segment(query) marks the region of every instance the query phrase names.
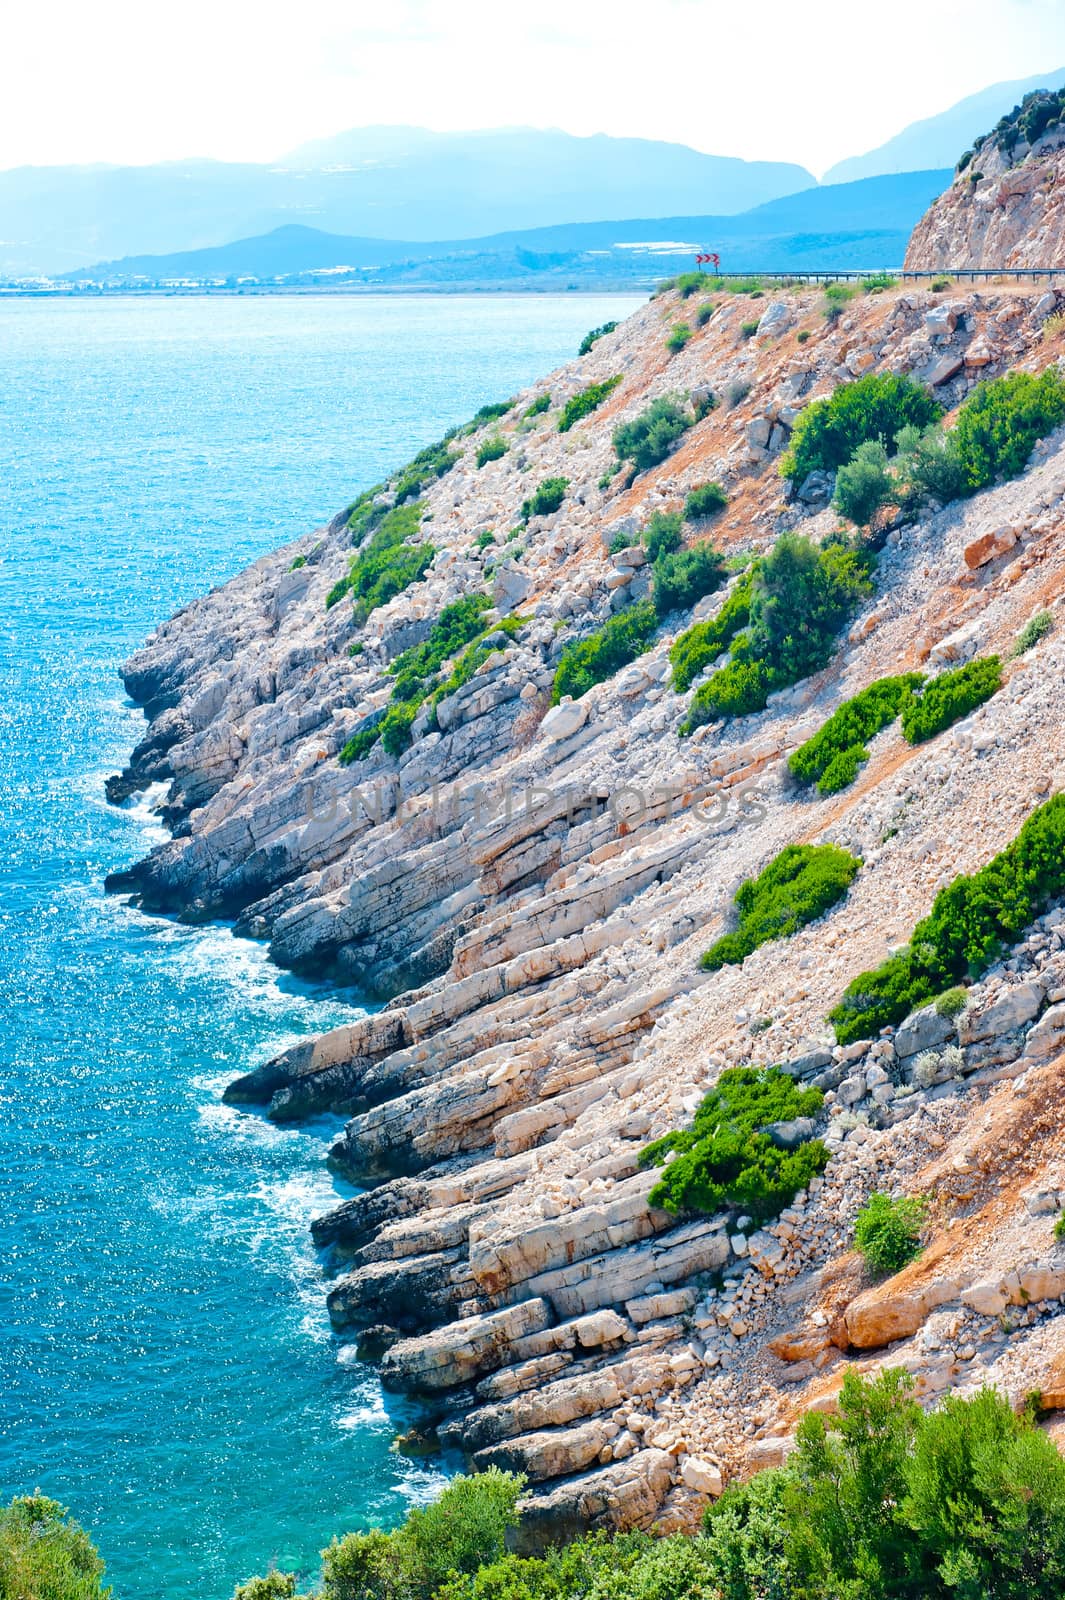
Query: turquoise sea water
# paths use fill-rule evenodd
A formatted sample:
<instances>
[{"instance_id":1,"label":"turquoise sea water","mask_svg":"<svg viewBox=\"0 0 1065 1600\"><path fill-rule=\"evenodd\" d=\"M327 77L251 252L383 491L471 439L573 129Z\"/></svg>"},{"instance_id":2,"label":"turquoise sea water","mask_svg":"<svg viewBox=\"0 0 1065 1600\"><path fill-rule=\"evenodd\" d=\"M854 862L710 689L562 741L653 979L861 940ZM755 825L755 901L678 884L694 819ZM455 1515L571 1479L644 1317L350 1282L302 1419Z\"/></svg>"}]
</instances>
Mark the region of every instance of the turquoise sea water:
<instances>
[{"instance_id":1,"label":"turquoise sea water","mask_svg":"<svg viewBox=\"0 0 1065 1600\"><path fill-rule=\"evenodd\" d=\"M143 916L100 891L105 872L137 857L158 833L145 806L114 811L102 799L103 776L120 765L143 723L124 700L115 668L163 616L259 554L325 520L357 491L487 401L502 397L574 352L582 332L635 303L620 298L204 299L0 302L0 1326L0 1496L39 1487L66 1502L97 1537L119 1600L227 1600L235 1581L275 1561L310 1574L333 1532L394 1518L438 1486L437 1471L389 1451L399 1408L330 1333L307 1223L337 1192L321 1161L331 1127L284 1130L219 1103L225 1081L301 1034L342 1021L359 1001L278 975L259 949L218 928L188 929Z\"/></svg>"}]
</instances>

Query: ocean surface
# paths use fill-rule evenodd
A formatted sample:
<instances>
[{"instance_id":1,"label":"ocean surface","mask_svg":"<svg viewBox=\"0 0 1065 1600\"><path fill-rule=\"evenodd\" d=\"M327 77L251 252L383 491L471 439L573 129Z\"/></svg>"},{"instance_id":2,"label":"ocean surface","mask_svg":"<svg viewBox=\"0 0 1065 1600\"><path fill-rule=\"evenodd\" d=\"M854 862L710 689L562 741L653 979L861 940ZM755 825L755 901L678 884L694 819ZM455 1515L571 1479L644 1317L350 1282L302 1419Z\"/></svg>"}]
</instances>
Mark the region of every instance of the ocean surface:
<instances>
[{"instance_id":1,"label":"ocean surface","mask_svg":"<svg viewBox=\"0 0 1065 1600\"><path fill-rule=\"evenodd\" d=\"M439 1488L439 1467L407 1461L389 1449L403 1410L331 1334L307 1222L339 1193L323 1164L330 1124L285 1131L219 1102L225 1082L300 1035L347 1019L360 999L291 980L221 926L191 929L142 915L100 889L107 870L134 860L161 833L146 804L108 808L102 784L139 736L143 720L124 699L115 668L161 618L268 549L308 530L448 428L571 356L584 331L638 303L624 296L620 297L258 298L0 302L0 1313L0 1496L40 1488L67 1503L98 1540L118 1600L229 1600L234 1583L274 1562L313 1576L321 1549L336 1532L394 1519Z\"/></svg>"}]
</instances>

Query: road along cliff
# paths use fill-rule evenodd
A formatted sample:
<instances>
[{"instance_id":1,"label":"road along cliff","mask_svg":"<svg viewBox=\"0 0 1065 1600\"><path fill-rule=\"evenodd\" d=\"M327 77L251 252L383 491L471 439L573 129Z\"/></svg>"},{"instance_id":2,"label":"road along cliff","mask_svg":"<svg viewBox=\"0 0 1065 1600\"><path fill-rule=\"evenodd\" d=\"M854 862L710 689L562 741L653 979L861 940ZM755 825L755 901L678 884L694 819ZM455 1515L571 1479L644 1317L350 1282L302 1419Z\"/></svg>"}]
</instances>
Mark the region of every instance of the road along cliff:
<instances>
[{"instance_id":1,"label":"road along cliff","mask_svg":"<svg viewBox=\"0 0 1065 1600\"><path fill-rule=\"evenodd\" d=\"M742 612L782 536L838 550L831 471L781 478L808 409L869 375L913 378L951 421L980 385L1010 372L1056 370L1062 351L1054 290L906 291L879 282L851 300L808 288L728 293L682 279L549 378L488 412L298 543L269 556L164 624L122 673L149 726L111 798L164 782L171 838L110 886L170 915L230 918L285 966L360 983L381 1009L248 1070L227 1095L287 1122L333 1107L349 1117L331 1159L363 1191L314 1225L335 1271L328 1290L332 1322L378 1360L383 1383L423 1397L429 1424L475 1466L516 1465L529 1476L528 1536L561 1535L584 1523L688 1525L728 1478L781 1458L804 1409L832 1406L846 1363L907 1365L926 1395L988 1381L1065 1406L1065 1251L1052 1229L1065 1197L1065 910L1048 902L945 1003L840 1044L826 1019L853 978L904 946L943 888L992 861L1065 783L1065 431L1049 428L1017 475L964 495L875 511L868 572L818 669L768 689L762 709L703 717L699 695L738 637L721 619ZM774 1066L824 1098L808 1123L773 1127L782 1147L822 1139L827 1165L761 1221L733 1205L672 1211L648 1201L663 1168L639 1163L649 1141L686 1126L727 1067ZM911 741L894 721L872 735L853 781L831 793L798 783L788 761L845 701L888 675L938 676L992 655L1002 663L998 690L934 736ZM699 958L737 923L736 891L793 846L832 844L859 863L846 894L824 913L713 971ZM900 1274L875 1284L852 1249L854 1216L873 1190L927 1197L926 1250ZM814 624L797 613L781 636L805 638Z\"/></svg>"}]
</instances>

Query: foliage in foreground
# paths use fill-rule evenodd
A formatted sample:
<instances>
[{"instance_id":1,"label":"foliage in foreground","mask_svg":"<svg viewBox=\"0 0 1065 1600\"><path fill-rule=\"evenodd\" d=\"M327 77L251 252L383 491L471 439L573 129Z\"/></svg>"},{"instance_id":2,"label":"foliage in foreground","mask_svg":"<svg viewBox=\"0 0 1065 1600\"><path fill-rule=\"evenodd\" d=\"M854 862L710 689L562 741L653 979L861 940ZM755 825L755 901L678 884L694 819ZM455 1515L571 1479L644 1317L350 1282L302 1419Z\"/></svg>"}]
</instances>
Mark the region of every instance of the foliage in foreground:
<instances>
[{"instance_id":1,"label":"foliage in foreground","mask_svg":"<svg viewBox=\"0 0 1065 1600\"><path fill-rule=\"evenodd\" d=\"M386 512L353 558L348 574L333 587L325 600L328 608L349 593L354 599L356 620L362 624L376 608L386 603L424 576L436 552L432 544L420 536L423 505L419 502L398 504Z\"/></svg>"},{"instance_id":2,"label":"foliage in foreground","mask_svg":"<svg viewBox=\"0 0 1065 1600\"><path fill-rule=\"evenodd\" d=\"M902 705L902 731L908 742L914 744L925 742L967 715L997 692L1002 686L1001 662L997 655L977 659L959 668L946 672L927 682L919 692L915 690L905 696Z\"/></svg>"},{"instance_id":3,"label":"foliage in foreground","mask_svg":"<svg viewBox=\"0 0 1065 1600\"><path fill-rule=\"evenodd\" d=\"M594 633L567 646L563 651L552 685L552 704L558 704L565 694L577 699L595 685L606 680L649 648L657 626L657 618L652 601L642 600L611 617Z\"/></svg>"},{"instance_id":4,"label":"foliage in foreground","mask_svg":"<svg viewBox=\"0 0 1065 1600\"><path fill-rule=\"evenodd\" d=\"M814 470L836 471L848 463L860 445L878 439L888 453L893 452L899 432L908 425L924 428L940 418L942 409L927 389L904 376L889 374L869 374L857 381L840 385L830 397L812 403L799 415L789 448L780 463L780 474L800 482Z\"/></svg>"},{"instance_id":5,"label":"foliage in foreground","mask_svg":"<svg viewBox=\"0 0 1065 1600\"><path fill-rule=\"evenodd\" d=\"M630 460L636 472L646 471L665 460L676 441L692 426L693 417L676 398L663 396L656 399L637 417L615 429L613 436L614 449L620 464Z\"/></svg>"},{"instance_id":6,"label":"foliage in foreground","mask_svg":"<svg viewBox=\"0 0 1065 1600\"><path fill-rule=\"evenodd\" d=\"M884 1193L873 1192L855 1218L855 1245L870 1270L878 1276L896 1273L919 1254L921 1229L927 1208L923 1200L912 1197L893 1199Z\"/></svg>"},{"instance_id":7,"label":"foliage in foreground","mask_svg":"<svg viewBox=\"0 0 1065 1600\"><path fill-rule=\"evenodd\" d=\"M749 623L752 591L757 566L752 566L734 586L715 617L695 624L677 637L668 654L673 668L673 686L678 693L686 691L705 666L715 659Z\"/></svg>"},{"instance_id":8,"label":"foliage in foreground","mask_svg":"<svg viewBox=\"0 0 1065 1600\"><path fill-rule=\"evenodd\" d=\"M820 1140L806 1140L789 1150L777 1145L765 1129L774 1123L815 1116L824 1102L821 1092L814 1088L801 1089L779 1067L726 1069L697 1110L691 1128L672 1132L646 1146L640 1157L641 1166L658 1166L666 1156L673 1156L650 1193L649 1204L671 1212L696 1211L713 1215L727 1206L737 1207L760 1221L776 1216L828 1164L828 1151Z\"/></svg>"},{"instance_id":9,"label":"foliage in foreground","mask_svg":"<svg viewBox=\"0 0 1065 1600\"><path fill-rule=\"evenodd\" d=\"M744 880L735 894L735 903L740 912L738 929L722 936L703 955L699 964L706 970L716 970L725 965L741 964L752 952L766 942L791 936L800 928L819 917L842 899L860 868L861 861L835 845L790 845L778 853L756 878Z\"/></svg>"},{"instance_id":10,"label":"foliage in foreground","mask_svg":"<svg viewBox=\"0 0 1065 1600\"><path fill-rule=\"evenodd\" d=\"M602 404L622 381L621 375L617 374L605 380L591 384L571 397L566 403L560 414L557 426L558 432L567 432L580 420L589 415Z\"/></svg>"},{"instance_id":11,"label":"foliage in foreground","mask_svg":"<svg viewBox=\"0 0 1065 1600\"><path fill-rule=\"evenodd\" d=\"M582 356L589 353L596 342L605 335L614 331L618 325L617 320L607 322L591 330L583 337L578 350L578 355Z\"/></svg>"},{"instance_id":12,"label":"foliage in foreground","mask_svg":"<svg viewBox=\"0 0 1065 1600\"><path fill-rule=\"evenodd\" d=\"M569 480L561 475L543 480L531 496L522 503L520 514L522 522L527 522L532 516L550 515L561 507L569 486Z\"/></svg>"},{"instance_id":13,"label":"foliage in foreground","mask_svg":"<svg viewBox=\"0 0 1065 1600\"><path fill-rule=\"evenodd\" d=\"M1051 901L1065 893L1065 796L1057 795L1034 810L1010 845L972 876L960 875L938 893L928 916L915 926L910 944L876 969L859 974L846 989L840 1003L828 1014L840 1043L871 1037L882 1027L899 1023L913 1010L964 979L978 977L1004 948L1011 946Z\"/></svg>"},{"instance_id":14,"label":"foliage in foreground","mask_svg":"<svg viewBox=\"0 0 1065 1600\"><path fill-rule=\"evenodd\" d=\"M6 1600L107 1600L113 1591L102 1586L104 1565L87 1533L71 1518L67 1509L40 1493L15 1498L0 1510L0 1595Z\"/></svg>"}]
</instances>

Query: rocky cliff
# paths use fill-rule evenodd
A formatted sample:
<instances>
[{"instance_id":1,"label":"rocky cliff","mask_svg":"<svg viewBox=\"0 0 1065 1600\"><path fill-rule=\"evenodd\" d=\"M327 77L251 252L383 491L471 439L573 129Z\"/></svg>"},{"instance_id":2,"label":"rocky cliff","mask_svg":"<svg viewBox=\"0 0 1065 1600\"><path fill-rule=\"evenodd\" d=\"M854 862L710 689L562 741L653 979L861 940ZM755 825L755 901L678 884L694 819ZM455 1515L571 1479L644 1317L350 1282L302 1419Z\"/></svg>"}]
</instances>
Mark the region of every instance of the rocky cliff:
<instances>
[{"instance_id":1,"label":"rocky cliff","mask_svg":"<svg viewBox=\"0 0 1065 1600\"><path fill-rule=\"evenodd\" d=\"M648 588L639 532L654 511L680 509L690 488L719 480L730 502L714 523L687 529L732 554L763 551L785 527L821 536L837 525L817 479L786 493L777 464L801 409L845 379L873 370L921 376L951 408L984 376L1057 358L1056 296L1001 289L980 293L879 292L826 319L818 290L714 298L717 310L675 354L666 337L693 305L668 292L450 448L461 458L422 491L433 556L422 577L360 622L348 595L327 606L353 557L347 513L177 614L123 669L149 728L111 797L163 781L173 838L113 885L161 912L233 918L283 965L353 978L385 1002L380 1010L249 1069L228 1094L283 1122L332 1106L349 1117L332 1159L363 1191L314 1225L335 1269L328 1296L334 1325L379 1360L383 1383L420 1395L441 1437L477 1465L517 1465L529 1475L532 1536L592 1523L688 1525L728 1477L780 1458L804 1409L832 1406L846 1363L908 1365L926 1394L988 1381L1065 1406L1065 1252L1052 1233L1065 1193L1065 913L1053 909L971 989L958 1019L927 1009L874 1041L838 1046L824 1020L849 980L905 940L942 885L1003 849L1038 802L1065 785L1065 635L1059 626L1007 665L1005 688L948 733L913 747L888 728L852 787L823 799L795 788L785 758L844 699L880 676L1009 650L1034 612L1060 618L1065 590L1065 434L1043 442L1022 477L888 531L872 596L822 672L773 697L764 712L677 735L693 691L673 688L668 650L678 633L723 604L720 592L665 620L650 650L575 701L549 704L560 650ZM734 1216L672 1216L647 1204L656 1175L637 1164L646 1142L686 1121L725 1065L774 1062L824 1090L828 1167L771 1226L741 1228ZM728 924L733 891L789 842L843 844L865 863L845 901L815 923L713 974L698 956ZM390 703L398 654L425 641L445 605L488 588L492 604L474 670L413 721L408 749L337 759ZM852 1249L853 1214L874 1188L933 1196L929 1249L899 1276L872 1286ZM695 397L697 418L665 460L634 478L613 471L612 431L667 393ZM595 410L562 433L559 408L593 383L620 378ZM540 516L527 504L540 484L566 478L562 507Z\"/></svg>"},{"instance_id":2,"label":"rocky cliff","mask_svg":"<svg viewBox=\"0 0 1065 1600\"><path fill-rule=\"evenodd\" d=\"M907 270L946 271L976 268L1003 271L1013 268L1062 268L1065 263L1065 131L1060 116L1065 97L1061 93L1032 95L962 159L951 185L929 210L913 232L904 262Z\"/></svg>"}]
</instances>

